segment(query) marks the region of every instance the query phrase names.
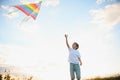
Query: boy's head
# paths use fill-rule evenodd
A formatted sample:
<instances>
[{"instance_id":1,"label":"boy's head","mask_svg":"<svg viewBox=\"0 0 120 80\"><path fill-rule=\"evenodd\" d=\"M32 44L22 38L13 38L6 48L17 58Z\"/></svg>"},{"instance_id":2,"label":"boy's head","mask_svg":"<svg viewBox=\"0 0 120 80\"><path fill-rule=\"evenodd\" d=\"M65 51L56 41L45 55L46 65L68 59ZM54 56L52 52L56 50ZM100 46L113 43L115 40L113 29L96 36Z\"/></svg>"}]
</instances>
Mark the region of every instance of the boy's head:
<instances>
[{"instance_id":1,"label":"boy's head","mask_svg":"<svg viewBox=\"0 0 120 80\"><path fill-rule=\"evenodd\" d=\"M72 45L72 48L76 50L79 48L79 44L76 42L75 41Z\"/></svg>"}]
</instances>

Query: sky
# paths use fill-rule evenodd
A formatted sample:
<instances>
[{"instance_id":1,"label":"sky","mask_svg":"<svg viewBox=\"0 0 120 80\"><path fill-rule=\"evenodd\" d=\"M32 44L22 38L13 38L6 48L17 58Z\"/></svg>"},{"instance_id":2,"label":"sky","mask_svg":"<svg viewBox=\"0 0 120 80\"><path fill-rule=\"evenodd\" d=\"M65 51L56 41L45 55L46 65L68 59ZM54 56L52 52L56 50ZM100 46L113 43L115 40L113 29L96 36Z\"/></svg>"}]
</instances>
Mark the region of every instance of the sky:
<instances>
[{"instance_id":1,"label":"sky","mask_svg":"<svg viewBox=\"0 0 120 80\"><path fill-rule=\"evenodd\" d=\"M119 65L120 59L120 23L120 0L92 0L88 1L82 0L43 0L39 13L36 20L34 20L31 18L26 22L20 24L21 22L26 16L25 14L18 10L17 12L15 8L12 7L12 6L32 3L36 3L41 0L1 0L0 3L0 64L1 66L5 65L5 67L9 67L9 65L16 66L22 68L24 72L37 76L39 76L41 80L56 80L54 79L63 80L61 79L66 80L70 79L69 73L68 52L65 42L64 34L68 34L69 38L69 42L71 46L73 42L78 42L80 46L79 50L82 57L83 64L81 67L81 74L83 78L103 75L120 73L120 63ZM9 12L13 12L12 14L8 14Z\"/></svg>"}]
</instances>

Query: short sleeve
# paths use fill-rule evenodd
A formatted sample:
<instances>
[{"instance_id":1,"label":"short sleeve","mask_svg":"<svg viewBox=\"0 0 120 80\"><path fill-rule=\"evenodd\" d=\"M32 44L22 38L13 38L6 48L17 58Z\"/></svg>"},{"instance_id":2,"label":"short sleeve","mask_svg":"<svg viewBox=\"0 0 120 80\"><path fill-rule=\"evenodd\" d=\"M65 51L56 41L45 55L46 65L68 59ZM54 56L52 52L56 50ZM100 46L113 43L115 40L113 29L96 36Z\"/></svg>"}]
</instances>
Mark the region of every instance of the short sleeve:
<instances>
[{"instance_id":1,"label":"short sleeve","mask_svg":"<svg viewBox=\"0 0 120 80\"><path fill-rule=\"evenodd\" d=\"M80 58L81 56L79 50L77 56L78 57Z\"/></svg>"},{"instance_id":2,"label":"short sleeve","mask_svg":"<svg viewBox=\"0 0 120 80\"><path fill-rule=\"evenodd\" d=\"M73 50L71 49L73 48L68 48L69 51Z\"/></svg>"}]
</instances>

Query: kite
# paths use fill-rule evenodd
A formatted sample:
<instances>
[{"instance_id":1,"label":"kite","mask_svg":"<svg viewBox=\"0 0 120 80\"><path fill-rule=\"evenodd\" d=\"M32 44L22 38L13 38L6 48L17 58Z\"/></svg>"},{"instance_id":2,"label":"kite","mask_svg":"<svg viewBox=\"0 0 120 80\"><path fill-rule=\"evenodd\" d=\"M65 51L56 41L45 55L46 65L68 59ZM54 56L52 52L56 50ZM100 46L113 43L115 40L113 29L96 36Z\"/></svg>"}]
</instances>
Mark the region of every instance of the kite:
<instances>
[{"instance_id":1,"label":"kite","mask_svg":"<svg viewBox=\"0 0 120 80\"><path fill-rule=\"evenodd\" d=\"M32 17L34 20L35 20L39 12L41 5L42 1L38 2L40 3L32 4L27 4L23 5L13 6L14 7L21 11L28 16Z\"/></svg>"},{"instance_id":2,"label":"kite","mask_svg":"<svg viewBox=\"0 0 120 80\"><path fill-rule=\"evenodd\" d=\"M27 4L19 5L12 6L17 9L17 12L19 10L25 14L26 15L28 16L24 18L21 23L25 22L26 21L30 18L34 19L35 21L36 19L38 14L41 7L41 5L42 1L38 2L40 3L31 4ZM13 13L14 12L10 12L9 14Z\"/></svg>"}]
</instances>

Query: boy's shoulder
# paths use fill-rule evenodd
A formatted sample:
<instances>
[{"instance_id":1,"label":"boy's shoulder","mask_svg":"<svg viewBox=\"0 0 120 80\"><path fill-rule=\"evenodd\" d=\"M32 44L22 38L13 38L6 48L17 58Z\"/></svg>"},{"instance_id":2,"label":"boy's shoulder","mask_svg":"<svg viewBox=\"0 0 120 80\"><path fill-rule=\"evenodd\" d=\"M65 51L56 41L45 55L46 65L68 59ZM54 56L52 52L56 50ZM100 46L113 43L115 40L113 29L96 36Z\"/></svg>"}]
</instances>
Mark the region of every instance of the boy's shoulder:
<instances>
[{"instance_id":1,"label":"boy's shoulder","mask_svg":"<svg viewBox=\"0 0 120 80\"><path fill-rule=\"evenodd\" d=\"M68 48L69 50L79 52L78 48L77 50L76 50L72 48Z\"/></svg>"}]
</instances>

